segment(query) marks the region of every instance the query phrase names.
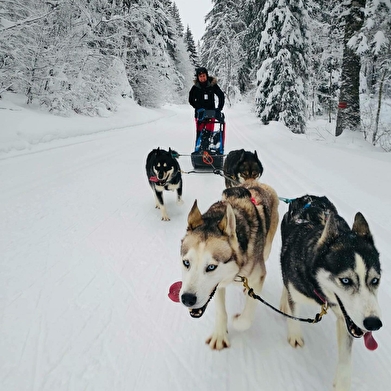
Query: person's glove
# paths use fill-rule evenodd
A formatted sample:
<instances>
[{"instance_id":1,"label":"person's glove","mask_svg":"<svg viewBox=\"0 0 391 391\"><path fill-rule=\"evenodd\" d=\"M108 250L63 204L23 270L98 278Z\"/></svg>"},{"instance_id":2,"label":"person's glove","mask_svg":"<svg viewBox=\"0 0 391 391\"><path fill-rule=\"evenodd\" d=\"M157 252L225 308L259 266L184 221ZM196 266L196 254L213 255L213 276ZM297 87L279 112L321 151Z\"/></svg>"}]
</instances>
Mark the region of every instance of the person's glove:
<instances>
[{"instance_id":1,"label":"person's glove","mask_svg":"<svg viewBox=\"0 0 391 391\"><path fill-rule=\"evenodd\" d=\"M196 111L197 115L197 119L201 120L203 119L205 114L205 109L203 108L198 109Z\"/></svg>"}]
</instances>

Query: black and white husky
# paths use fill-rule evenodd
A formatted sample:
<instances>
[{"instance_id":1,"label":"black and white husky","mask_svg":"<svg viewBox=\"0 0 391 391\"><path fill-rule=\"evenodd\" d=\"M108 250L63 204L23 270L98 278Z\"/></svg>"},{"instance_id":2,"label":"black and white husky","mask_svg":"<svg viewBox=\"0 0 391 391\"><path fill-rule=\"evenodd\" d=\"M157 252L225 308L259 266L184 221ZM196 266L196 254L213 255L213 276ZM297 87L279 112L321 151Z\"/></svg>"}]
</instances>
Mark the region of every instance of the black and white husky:
<instances>
[{"instance_id":1,"label":"black and white husky","mask_svg":"<svg viewBox=\"0 0 391 391\"><path fill-rule=\"evenodd\" d=\"M163 222L164 221L169 221L170 219L167 213L163 198L163 191L177 191L177 204L183 204L182 195L182 178L180 166L176 158L177 153L169 148L169 152L163 149L158 148L153 150L147 155L146 166L146 172L149 184L154 192L156 207L160 209Z\"/></svg>"},{"instance_id":2,"label":"black and white husky","mask_svg":"<svg viewBox=\"0 0 391 391\"><path fill-rule=\"evenodd\" d=\"M375 247L373 238L366 220L359 211L356 215L351 230L343 218L339 216L335 207L326 197L320 197L307 195L291 201L288 212L284 215L281 225L282 244L281 257L281 266L284 285L281 301L281 310L294 316L298 315L300 302L320 304L328 304L337 317L338 362L334 383L334 391L350 391L351 383L351 355L353 339L363 337L366 347L372 351L378 346L371 333L381 328L380 311L377 299L377 293L381 275L381 269L378 252ZM294 347L304 345L299 321L288 319L288 341Z\"/></svg>"}]
</instances>

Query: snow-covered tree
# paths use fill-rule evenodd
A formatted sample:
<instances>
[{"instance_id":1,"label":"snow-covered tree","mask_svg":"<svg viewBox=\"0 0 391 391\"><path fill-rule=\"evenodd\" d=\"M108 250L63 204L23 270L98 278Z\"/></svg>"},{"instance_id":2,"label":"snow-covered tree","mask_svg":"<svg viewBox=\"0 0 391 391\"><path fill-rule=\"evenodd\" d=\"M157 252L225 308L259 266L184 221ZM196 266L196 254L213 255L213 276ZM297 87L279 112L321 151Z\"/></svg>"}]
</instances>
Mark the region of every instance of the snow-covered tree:
<instances>
[{"instance_id":1,"label":"snow-covered tree","mask_svg":"<svg viewBox=\"0 0 391 391\"><path fill-rule=\"evenodd\" d=\"M327 113L330 123L332 119L332 115L336 113L338 85L342 55L342 48L343 30L338 21L338 15L341 14L341 3L334 3L324 0L318 0L314 2L309 1L309 16L311 21L308 25L310 41L308 56L309 81L308 84L308 100L309 116L313 117Z\"/></svg>"},{"instance_id":2,"label":"snow-covered tree","mask_svg":"<svg viewBox=\"0 0 391 391\"><path fill-rule=\"evenodd\" d=\"M195 45L193 35L190 29L189 25L188 24L186 29L185 36L185 43L187 47L187 51L189 54L190 59L192 64L194 68L196 68L200 66L200 62L199 55L198 51Z\"/></svg>"},{"instance_id":3,"label":"snow-covered tree","mask_svg":"<svg viewBox=\"0 0 391 391\"><path fill-rule=\"evenodd\" d=\"M391 98L391 2L388 0L368 0L367 3L365 23L361 32L355 45L361 57L367 87L369 92L376 100L376 110L367 110L366 120L364 124L364 136L371 139L372 145L390 145L391 134L390 123L381 124L380 119L384 98Z\"/></svg>"},{"instance_id":4,"label":"snow-covered tree","mask_svg":"<svg viewBox=\"0 0 391 391\"><path fill-rule=\"evenodd\" d=\"M174 90L169 83L170 65L169 56L163 36L168 36L167 25L163 10L163 6L161 2L153 0L145 0L136 5L136 0L133 0L135 7L134 12L128 16L128 27L127 58L126 67L129 81L135 93L135 98L140 105L144 106L159 107L169 93Z\"/></svg>"},{"instance_id":5,"label":"snow-covered tree","mask_svg":"<svg viewBox=\"0 0 391 391\"><path fill-rule=\"evenodd\" d=\"M46 107L53 112L63 113L74 111L82 113L95 114L101 110L114 109L113 96L119 97L124 90L130 90L124 74L124 66L115 57L102 52L102 46L99 40L94 38L98 36L97 31L105 14L99 6L101 3L81 1L77 3L67 0L58 3L52 2L27 0L23 2L12 1L1 4L0 11L3 19L7 20L8 28L0 29L0 56L8 59L1 70L2 76L14 91L26 94L28 103L37 103Z\"/></svg>"},{"instance_id":6,"label":"snow-covered tree","mask_svg":"<svg viewBox=\"0 0 391 391\"><path fill-rule=\"evenodd\" d=\"M27 104L38 104L55 113L73 112L96 115L115 108L122 96L132 96L140 105L157 107L167 102L185 103L195 67L206 66L211 74L216 76L230 103L234 103L234 97L246 93L255 94L256 112L264 123L272 120L283 121L294 133L304 132L308 109L313 116L328 112L330 121L337 108L336 96L340 93L337 129L358 129L360 125L360 92L368 93L373 105L371 123L365 123L363 135L375 145L391 144L390 126L381 122L382 101L391 96L391 0L346 0L339 2L324 0L212 0L213 9L206 15L207 28L202 40L195 44L189 25L184 31L178 8L173 0L9 0L0 2L0 95L6 89L25 94Z\"/></svg>"},{"instance_id":7,"label":"snow-covered tree","mask_svg":"<svg viewBox=\"0 0 391 391\"><path fill-rule=\"evenodd\" d=\"M175 8L171 0L72 0L54 1L34 0L0 2L0 89L9 88L27 95L27 103L39 103L54 112L74 111L93 115L103 110L115 110L117 98L126 95L133 97L142 105L159 106L164 102L176 100L183 101L189 82L184 79L192 79L191 64L184 44L180 24L173 14Z\"/></svg>"},{"instance_id":8,"label":"snow-covered tree","mask_svg":"<svg viewBox=\"0 0 391 391\"><path fill-rule=\"evenodd\" d=\"M171 101L175 103L183 103L187 102L188 96L188 89L193 76L193 65L190 58L185 41L183 31L183 25L180 19L178 10L175 4L170 1L172 0L165 0L164 9L167 15L168 31L167 44L168 51L172 61L172 65L173 73L170 78L175 87L174 93Z\"/></svg>"},{"instance_id":9,"label":"snow-covered tree","mask_svg":"<svg viewBox=\"0 0 391 391\"><path fill-rule=\"evenodd\" d=\"M228 101L231 101L239 94L238 77L239 70L243 53L241 45L241 39L245 30L245 25L241 18L241 13L243 1L221 0L212 0L213 8L206 16L206 31L203 37L203 44L201 54L202 64L207 67L211 74L218 76L219 84L222 89L225 93Z\"/></svg>"},{"instance_id":10,"label":"snow-covered tree","mask_svg":"<svg viewBox=\"0 0 391 391\"><path fill-rule=\"evenodd\" d=\"M240 65L238 73L238 84L241 93L246 93L252 88L256 79L256 67L261 36L264 26L261 24L264 20L261 14L266 0L250 0L244 2L241 13L241 19L246 27L241 39L241 46L243 50L243 56L241 56Z\"/></svg>"},{"instance_id":11,"label":"snow-covered tree","mask_svg":"<svg viewBox=\"0 0 391 391\"><path fill-rule=\"evenodd\" d=\"M365 22L362 30L359 35L355 45L362 58L362 64L365 74L368 88L371 93L375 92L384 68L389 70L390 63L389 62L390 58L388 48L391 39L390 35L391 31L391 0L367 0L367 4Z\"/></svg>"},{"instance_id":12,"label":"snow-covered tree","mask_svg":"<svg viewBox=\"0 0 391 391\"><path fill-rule=\"evenodd\" d=\"M262 12L263 24L264 28L260 44L259 53L260 65L257 74L258 86L256 96L256 106L257 114L265 124L271 121L281 121L295 133L304 133L306 121L306 103L307 95L306 88L308 76L306 57L308 50L308 29L306 23L308 19L305 2L301 0L282 0L278 2L267 0Z\"/></svg>"},{"instance_id":13,"label":"snow-covered tree","mask_svg":"<svg viewBox=\"0 0 391 391\"><path fill-rule=\"evenodd\" d=\"M179 35L177 24L172 15L170 8L172 2L155 0L144 0L135 5L135 10L130 14L127 23L128 30L127 41L127 61L126 66L130 83L135 93L135 98L141 105L146 106L158 107L167 102L177 102L178 92L189 84L185 80L187 76L180 73L177 68L179 63L185 61L187 66L190 62L188 55L183 53L186 49L181 43L180 47L181 53L178 53L178 40L182 39Z\"/></svg>"},{"instance_id":14,"label":"snow-covered tree","mask_svg":"<svg viewBox=\"0 0 391 391\"><path fill-rule=\"evenodd\" d=\"M174 1L172 4L171 10L171 14L176 24L176 28L179 37L183 37L184 35L184 27L181 19L180 16L179 10Z\"/></svg>"}]
</instances>

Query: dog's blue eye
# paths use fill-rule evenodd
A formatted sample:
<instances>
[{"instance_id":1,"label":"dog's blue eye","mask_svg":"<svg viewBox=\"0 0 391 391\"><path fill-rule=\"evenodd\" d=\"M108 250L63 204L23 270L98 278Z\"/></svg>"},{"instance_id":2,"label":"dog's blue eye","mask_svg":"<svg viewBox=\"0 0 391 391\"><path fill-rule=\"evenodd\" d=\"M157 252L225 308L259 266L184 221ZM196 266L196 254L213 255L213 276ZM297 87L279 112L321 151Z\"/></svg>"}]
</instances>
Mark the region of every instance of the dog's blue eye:
<instances>
[{"instance_id":1,"label":"dog's blue eye","mask_svg":"<svg viewBox=\"0 0 391 391\"><path fill-rule=\"evenodd\" d=\"M352 285L352 280L349 278L341 278L340 280L344 286L345 285L348 286L348 285Z\"/></svg>"},{"instance_id":2,"label":"dog's blue eye","mask_svg":"<svg viewBox=\"0 0 391 391\"><path fill-rule=\"evenodd\" d=\"M373 278L371 282L373 286L374 285L378 285L380 280L378 279L380 278Z\"/></svg>"},{"instance_id":3,"label":"dog's blue eye","mask_svg":"<svg viewBox=\"0 0 391 391\"><path fill-rule=\"evenodd\" d=\"M183 260L183 265L187 268L191 267L190 266L190 262L187 260Z\"/></svg>"},{"instance_id":4,"label":"dog's blue eye","mask_svg":"<svg viewBox=\"0 0 391 391\"><path fill-rule=\"evenodd\" d=\"M212 265L208 265L206 269L206 272L209 272L214 271L217 267L217 265L210 264Z\"/></svg>"}]
</instances>

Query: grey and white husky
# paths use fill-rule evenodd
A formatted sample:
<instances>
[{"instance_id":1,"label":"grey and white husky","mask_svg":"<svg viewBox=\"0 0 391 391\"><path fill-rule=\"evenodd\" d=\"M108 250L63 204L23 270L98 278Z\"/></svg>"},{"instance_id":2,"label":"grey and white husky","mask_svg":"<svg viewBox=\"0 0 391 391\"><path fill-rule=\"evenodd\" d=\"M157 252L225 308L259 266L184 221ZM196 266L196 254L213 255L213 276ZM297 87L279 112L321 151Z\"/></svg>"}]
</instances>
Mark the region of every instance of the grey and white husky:
<instances>
[{"instance_id":1,"label":"grey and white husky","mask_svg":"<svg viewBox=\"0 0 391 391\"><path fill-rule=\"evenodd\" d=\"M243 183L247 180L252 179L259 179L263 172L263 168L262 164L257 155L257 151L252 152L243 149L239 150L234 150L229 152L224 162L223 168L225 175L225 184L227 188L235 186L240 183Z\"/></svg>"},{"instance_id":2,"label":"grey and white husky","mask_svg":"<svg viewBox=\"0 0 391 391\"><path fill-rule=\"evenodd\" d=\"M196 200L188 216L188 226L186 235L182 240L181 248L182 266L182 285L179 295L181 301L189 310L190 315L194 318L200 318L204 313L212 297L216 292L216 319L214 331L207 341L211 349L220 350L230 346L227 329L227 316L225 304L225 287L233 282L238 274L248 278L248 282L255 292L260 293L266 275L265 262L270 253L273 238L278 226L278 197L275 191L268 185L253 180L246 182L239 187L227 188L223 193L223 200L213 204L206 213L201 214ZM245 307L241 314L234 317L234 327L239 330L246 330L251 326L257 301L247 295Z\"/></svg>"},{"instance_id":3,"label":"grey and white husky","mask_svg":"<svg viewBox=\"0 0 391 391\"><path fill-rule=\"evenodd\" d=\"M351 355L353 339L364 337L366 347L372 351L378 346L371 333L381 328L380 311L377 299L377 293L381 276L381 267L377 250L367 222L360 212L356 214L352 228L338 215L336 207L325 197L306 195L292 201L281 223L282 246L281 255L281 268L284 285L280 306L281 310L294 316L298 315L300 303L327 304L333 311L337 318L338 362L334 385L335 391L348 391L351 386ZM304 342L299 322L288 318L288 341L294 347L303 346Z\"/></svg>"}]
</instances>

